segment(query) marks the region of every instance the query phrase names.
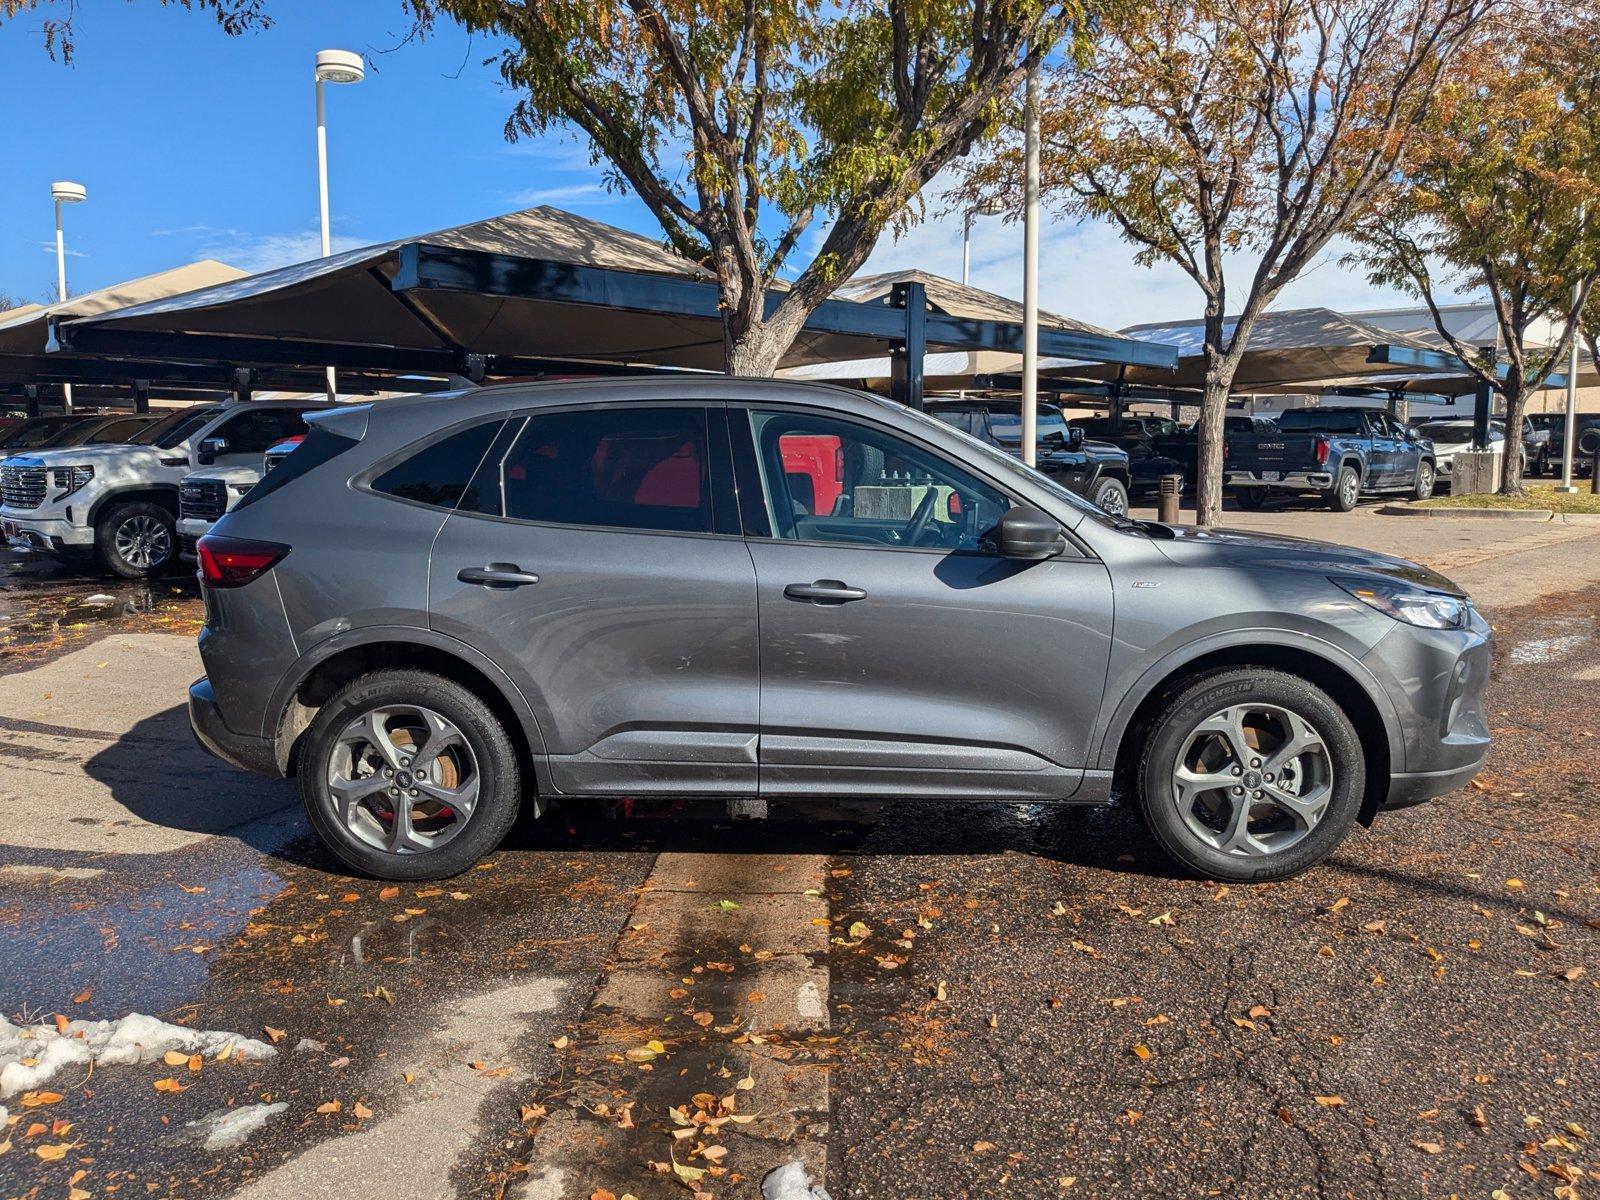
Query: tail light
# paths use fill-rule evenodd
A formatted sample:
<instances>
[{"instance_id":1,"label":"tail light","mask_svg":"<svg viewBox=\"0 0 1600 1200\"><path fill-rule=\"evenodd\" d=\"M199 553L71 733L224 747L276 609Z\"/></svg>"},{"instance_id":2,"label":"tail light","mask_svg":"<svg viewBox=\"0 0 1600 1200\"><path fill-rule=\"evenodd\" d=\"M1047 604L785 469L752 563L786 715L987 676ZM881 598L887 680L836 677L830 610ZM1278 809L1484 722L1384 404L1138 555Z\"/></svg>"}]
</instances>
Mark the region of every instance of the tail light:
<instances>
[{"instance_id":1,"label":"tail light","mask_svg":"<svg viewBox=\"0 0 1600 1200\"><path fill-rule=\"evenodd\" d=\"M1314 451L1316 460L1320 466L1326 464L1330 450L1330 444L1327 439L1319 437L1315 439L1314 446Z\"/></svg>"},{"instance_id":2,"label":"tail light","mask_svg":"<svg viewBox=\"0 0 1600 1200\"><path fill-rule=\"evenodd\" d=\"M201 537L196 544L200 580L204 586L217 589L241 587L259 577L287 555L291 547L282 544L208 534Z\"/></svg>"}]
</instances>

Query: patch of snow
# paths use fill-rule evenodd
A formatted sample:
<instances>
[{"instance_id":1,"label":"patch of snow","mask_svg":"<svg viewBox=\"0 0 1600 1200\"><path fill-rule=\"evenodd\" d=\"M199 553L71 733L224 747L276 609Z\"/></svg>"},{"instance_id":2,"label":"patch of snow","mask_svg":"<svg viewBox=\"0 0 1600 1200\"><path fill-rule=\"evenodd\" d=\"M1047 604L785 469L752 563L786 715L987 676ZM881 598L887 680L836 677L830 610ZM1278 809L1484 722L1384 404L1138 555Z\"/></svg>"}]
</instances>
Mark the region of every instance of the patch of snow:
<instances>
[{"instance_id":1,"label":"patch of snow","mask_svg":"<svg viewBox=\"0 0 1600 1200\"><path fill-rule=\"evenodd\" d=\"M213 1151L238 1146L248 1139L250 1135L288 1107L284 1101L270 1104L254 1104L216 1110L202 1118L185 1123L184 1129L194 1140L200 1141L205 1149Z\"/></svg>"},{"instance_id":2,"label":"patch of snow","mask_svg":"<svg viewBox=\"0 0 1600 1200\"><path fill-rule=\"evenodd\" d=\"M26 1090L34 1090L65 1067L123 1065L153 1062L170 1050L213 1057L231 1042L234 1053L246 1059L259 1060L274 1056L278 1051L268 1044L226 1031L206 1031L189 1029L135 1012L114 1021L71 1020L62 1032L53 1025L18 1027L0 1016L0 1100Z\"/></svg>"},{"instance_id":3,"label":"patch of snow","mask_svg":"<svg viewBox=\"0 0 1600 1200\"><path fill-rule=\"evenodd\" d=\"M323 1052L326 1046L321 1042L308 1037L302 1037L294 1047L295 1054Z\"/></svg>"},{"instance_id":4,"label":"patch of snow","mask_svg":"<svg viewBox=\"0 0 1600 1200\"><path fill-rule=\"evenodd\" d=\"M813 1181L803 1162L794 1160L775 1169L764 1177L761 1184L761 1195L764 1200L831 1200L829 1194Z\"/></svg>"}]
</instances>

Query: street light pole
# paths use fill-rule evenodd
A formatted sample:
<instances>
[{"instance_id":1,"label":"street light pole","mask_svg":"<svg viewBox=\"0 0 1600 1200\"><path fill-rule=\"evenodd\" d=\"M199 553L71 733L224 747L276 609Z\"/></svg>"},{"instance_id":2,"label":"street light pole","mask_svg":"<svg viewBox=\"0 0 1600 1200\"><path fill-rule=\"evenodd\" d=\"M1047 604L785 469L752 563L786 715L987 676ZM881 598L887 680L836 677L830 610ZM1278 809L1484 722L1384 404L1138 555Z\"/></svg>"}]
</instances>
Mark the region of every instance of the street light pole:
<instances>
[{"instance_id":1,"label":"street light pole","mask_svg":"<svg viewBox=\"0 0 1600 1200\"><path fill-rule=\"evenodd\" d=\"M1021 450L1025 465L1035 466L1037 457L1038 288L1040 164L1040 139L1038 97L1038 67L1035 63L1028 70L1024 111L1025 157L1025 178L1022 387L1021 400Z\"/></svg>"},{"instance_id":2,"label":"street light pole","mask_svg":"<svg viewBox=\"0 0 1600 1200\"><path fill-rule=\"evenodd\" d=\"M331 255L331 241L324 83L344 84L360 82L364 77L364 64L360 54L339 50L322 50L316 54L315 87L315 108L320 220L321 254L325 258ZM331 366L326 368L326 384L329 400L337 399L335 370Z\"/></svg>"},{"instance_id":3,"label":"street light pole","mask_svg":"<svg viewBox=\"0 0 1600 1200\"><path fill-rule=\"evenodd\" d=\"M54 203L56 252L58 273L58 303L65 303L68 298L66 276L66 261L62 214L62 204L79 203L86 199L86 188L80 184L68 181L56 181L50 186ZM74 404L71 383L63 383L63 403L65 411L72 412Z\"/></svg>"},{"instance_id":4,"label":"street light pole","mask_svg":"<svg viewBox=\"0 0 1600 1200\"><path fill-rule=\"evenodd\" d=\"M1573 493L1578 490L1573 481L1577 378L1579 366L1579 332L1574 328L1569 355L1566 389L1564 423L1564 434L1561 483L1554 490L1561 493ZM1576 282L1573 286L1572 299L1575 323L1577 320L1577 306L1581 298L1581 284ZM1507 435L1507 445L1511 445L1509 429Z\"/></svg>"},{"instance_id":5,"label":"street light pole","mask_svg":"<svg viewBox=\"0 0 1600 1200\"><path fill-rule=\"evenodd\" d=\"M1002 203L995 199L986 199L975 206L966 210L963 215L962 258L962 266L961 281L963 285L969 284L970 272L970 236L972 221L975 216L996 216L1004 211Z\"/></svg>"}]
</instances>

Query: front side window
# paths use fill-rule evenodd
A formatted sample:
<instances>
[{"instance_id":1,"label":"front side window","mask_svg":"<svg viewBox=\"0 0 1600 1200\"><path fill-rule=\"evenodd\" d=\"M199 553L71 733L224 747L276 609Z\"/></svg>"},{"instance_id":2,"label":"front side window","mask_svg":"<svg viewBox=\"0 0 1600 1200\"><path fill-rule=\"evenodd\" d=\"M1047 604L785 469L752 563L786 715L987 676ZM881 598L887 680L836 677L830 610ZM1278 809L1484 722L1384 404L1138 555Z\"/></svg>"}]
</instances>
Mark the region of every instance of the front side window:
<instances>
[{"instance_id":1,"label":"front side window","mask_svg":"<svg viewBox=\"0 0 1600 1200\"><path fill-rule=\"evenodd\" d=\"M146 426L131 439L131 444L154 446L159 449L173 449L180 445L224 410L219 406L208 406L203 408L180 409Z\"/></svg>"},{"instance_id":2,"label":"front side window","mask_svg":"<svg viewBox=\"0 0 1600 1200\"><path fill-rule=\"evenodd\" d=\"M255 410L237 415L213 431L211 435L226 438L228 454L248 453L259 454L285 438L307 432L303 409L270 408Z\"/></svg>"},{"instance_id":3,"label":"front side window","mask_svg":"<svg viewBox=\"0 0 1600 1200\"><path fill-rule=\"evenodd\" d=\"M711 472L706 409L698 408L610 408L532 415L499 466L505 517L527 521L645 531L708 533L713 532Z\"/></svg>"},{"instance_id":4,"label":"front side window","mask_svg":"<svg viewBox=\"0 0 1600 1200\"><path fill-rule=\"evenodd\" d=\"M1007 446L1021 446L1021 410L995 409L990 411L990 422L992 431L997 440ZM1036 412L1036 432L1039 440L1044 441L1054 433L1065 443L1068 436L1067 422L1060 409L1047 405L1038 405Z\"/></svg>"},{"instance_id":5,"label":"front side window","mask_svg":"<svg viewBox=\"0 0 1600 1200\"><path fill-rule=\"evenodd\" d=\"M796 540L970 551L983 550L989 531L1011 504L1005 493L926 448L874 427L812 413L752 411L749 415L767 513L776 536Z\"/></svg>"},{"instance_id":6,"label":"front side window","mask_svg":"<svg viewBox=\"0 0 1600 1200\"><path fill-rule=\"evenodd\" d=\"M89 444L117 444L125 442L149 422L147 418L136 417L110 422L90 437Z\"/></svg>"}]
</instances>

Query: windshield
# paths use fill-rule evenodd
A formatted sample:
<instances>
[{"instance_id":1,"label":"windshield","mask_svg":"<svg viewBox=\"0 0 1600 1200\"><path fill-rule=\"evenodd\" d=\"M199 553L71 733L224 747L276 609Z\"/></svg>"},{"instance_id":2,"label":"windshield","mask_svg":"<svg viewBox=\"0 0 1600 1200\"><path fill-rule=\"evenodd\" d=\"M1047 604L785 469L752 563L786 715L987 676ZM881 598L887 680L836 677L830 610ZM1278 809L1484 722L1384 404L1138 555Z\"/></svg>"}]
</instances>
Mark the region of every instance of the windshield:
<instances>
[{"instance_id":1,"label":"windshield","mask_svg":"<svg viewBox=\"0 0 1600 1200\"><path fill-rule=\"evenodd\" d=\"M1003 480L1024 479L1030 484L1042 488L1075 510L1088 515L1101 523L1115 527L1125 527L1133 523L1124 518L1114 518L1084 498L1069 490L1041 472L1027 466L1007 452L914 409L907 408L902 411L904 416L931 426L945 433L951 433L961 439L973 460L984 465Z\"/></svg>"},{"instance_id":2,"label":"windshield","mask_svg":"<svg viewBox=\"0 0 1600 1200\"><path fill-rule=\"evenodd\" d=\"M1278 419L1278 431L1286 432L1361 433L1364 429L1365 417L1363 413L1347 411L1307 409L1297 409L1284 412Z\"/></svg>"},{"instance_id":3,"label":"windshield","mask_svg":"<svg viewBox=\"0 0 1600 1200\"><path fill-rule=\"evenodd\" d=\"M181 444L215 416L222 411L221 406L208 406L201 408L180 409L143 429L130 440L130 444L153 446L159 449L171 449Z\"/></svg>"},{"instance_id":4,"label":"windshield","mask_svg":"<svg viewBox=\"0 0 1600 1200\"><path fill-rule=\"evenodd\" d=\"M9 450L37 448L66 428L78 423L82 418L66 417L44 417L26 420L0 442L0 448Z\"/></svg>"}]
</instances>

